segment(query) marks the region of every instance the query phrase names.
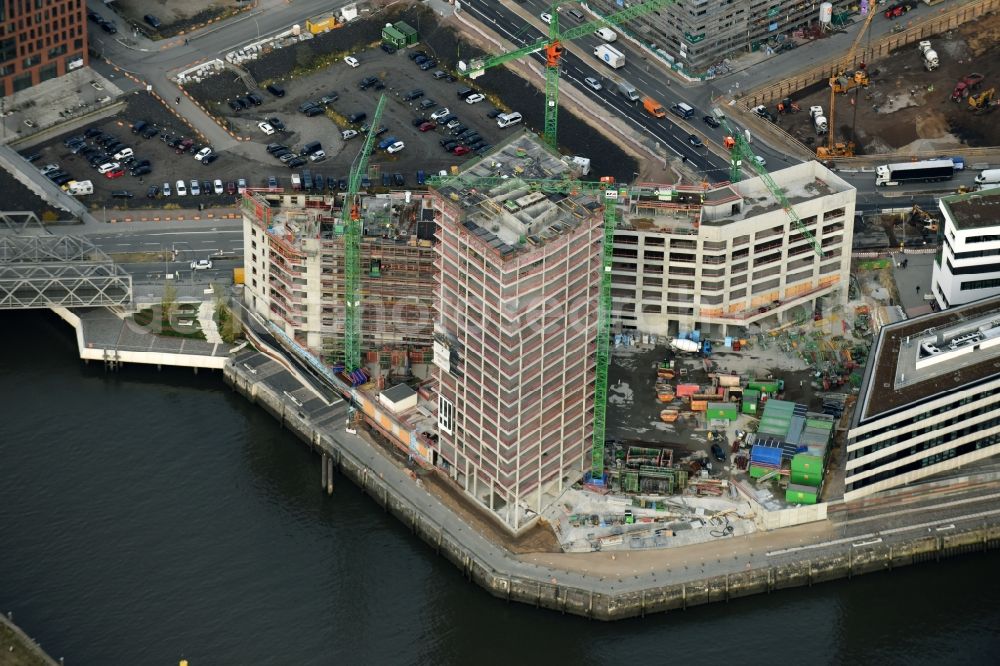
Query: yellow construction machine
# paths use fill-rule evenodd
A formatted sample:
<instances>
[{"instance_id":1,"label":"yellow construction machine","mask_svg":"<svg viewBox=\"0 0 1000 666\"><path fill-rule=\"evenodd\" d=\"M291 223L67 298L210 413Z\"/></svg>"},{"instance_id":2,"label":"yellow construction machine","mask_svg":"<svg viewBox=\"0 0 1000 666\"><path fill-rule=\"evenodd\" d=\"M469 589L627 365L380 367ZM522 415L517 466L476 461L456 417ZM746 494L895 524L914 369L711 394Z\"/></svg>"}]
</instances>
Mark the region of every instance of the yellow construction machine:
<instances>
[{"instance_id":1,"label":"yellow construction machine","mask_svg":"<svg viewBox=\"0 0 1000 666\"><path fill-rule=\"evenodd\" d=\"M990 110L995 106L993 99L996 93L996 88L991 88L979 94L975 95L970 95L968 98L971 109L975 111L985 111Z\"/></svg>"}]
</instances>

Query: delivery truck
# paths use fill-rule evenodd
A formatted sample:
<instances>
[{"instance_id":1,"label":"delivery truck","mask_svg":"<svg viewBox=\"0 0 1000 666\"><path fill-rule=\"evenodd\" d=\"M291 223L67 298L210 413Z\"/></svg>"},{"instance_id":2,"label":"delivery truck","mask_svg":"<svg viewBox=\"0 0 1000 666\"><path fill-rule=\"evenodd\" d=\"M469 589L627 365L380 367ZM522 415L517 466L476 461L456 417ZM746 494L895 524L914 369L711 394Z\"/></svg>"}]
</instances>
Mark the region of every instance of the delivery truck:
<instances>
[{"instance_id":1,"label":"delivery truck","mask_svg":"<svg viewBox=\"0 0 1000 666\"><path fill-rule=\"evenodd\" d=\"M987 189L991 189L996 187L1000 187L1000 169L989 169L983 171L975 177L975 185L977 190Z\"/></svg>"},{"instance_id":2,"label":"delivery truck","mask_svg":"<svg viewBox=\"0 0 1000 666\"><path fill-rule=\"evenodd\" d=\"M89 195L95 191L91 180L79 181L72 180L66 183L64 188L67 193L74 196Z\"/></svg>"},{"instance_id":3,"label":"delivery truck","mask_svg":"<svg viewBox=\"0 0 1000 666\"><path fill-rule=\"evenodd\" d=\"M613 47L607 44L602 44L594 49L594 55L610 67L617 69L625 66L625 55Z\"/></svg>"},{"instance_id":4,"label":"delivery truck","mask_svg":"<svg viewBox=\"0 0 1000 666\"><path fill-rule=\"evenodd\" d=\"M636 87L626 81L622 81L618 83L618 90L621 95L634 102L640 99L640 96Z\"/></svg>"},{"instance_id":5,"label":"delivery truck","mask_svg":"<svg viewBox=\"0 0 1000 666\"><path fill-rule=\"evenodd\" d=\"M876 167L876 186L888 186L914 182L927 182L949 180L954 177L955 166L951 159L938 159L934 160L928 160L881 165Z\"/></svg>"}]
</instances>

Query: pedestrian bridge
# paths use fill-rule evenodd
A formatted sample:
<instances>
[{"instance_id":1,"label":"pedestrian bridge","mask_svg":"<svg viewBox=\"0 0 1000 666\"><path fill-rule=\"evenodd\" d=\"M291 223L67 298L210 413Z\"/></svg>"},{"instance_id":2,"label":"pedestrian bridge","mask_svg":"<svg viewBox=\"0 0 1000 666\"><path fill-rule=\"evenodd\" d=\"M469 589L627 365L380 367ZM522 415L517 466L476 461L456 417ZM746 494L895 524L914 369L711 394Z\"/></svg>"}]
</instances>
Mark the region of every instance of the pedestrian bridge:
<instances>
[{"instance_id":1,"label":"pedestrian bridge","mask_svg":"<svg viewBox=\"0 0 1000 666\"><path fill-rule=\"evenodd\" d=\"M0 212L0 310L63 307L123 306L131 303L133 294L131 276L115 264L111 258L85 237L66 235L54 235L47 230L33 212Z\"/></svg>"}]
</instances>

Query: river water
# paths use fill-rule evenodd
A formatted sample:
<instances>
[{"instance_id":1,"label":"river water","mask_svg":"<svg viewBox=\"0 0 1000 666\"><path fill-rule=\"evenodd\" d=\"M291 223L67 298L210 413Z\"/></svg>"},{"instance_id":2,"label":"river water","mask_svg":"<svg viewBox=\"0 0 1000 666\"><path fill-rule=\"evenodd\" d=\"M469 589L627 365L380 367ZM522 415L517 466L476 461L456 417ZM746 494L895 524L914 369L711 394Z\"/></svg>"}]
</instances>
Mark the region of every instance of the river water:
<instances>
[{"instance_id":1,"label":"river water","mask_svg":"<svg viewBox=\"0 0 1000 666\"><path fill-rule=\"evenodd\" d=\"M994 554L970 556L881 574L611 624L595 622L493 599L473 585L342 477L332 498L320 491L318 459L270 417L224 387L220 374L127 367L115 375L77 360L73 331L49 312L0 313L0 607L54 656L69 664L168 665L187 657L193 666L223 665L551 663L664 663L682 658L710 663L771 663L792 659L814 663L993 663L1000 645L1000 557Z\"/></svg>"}]
</instances>

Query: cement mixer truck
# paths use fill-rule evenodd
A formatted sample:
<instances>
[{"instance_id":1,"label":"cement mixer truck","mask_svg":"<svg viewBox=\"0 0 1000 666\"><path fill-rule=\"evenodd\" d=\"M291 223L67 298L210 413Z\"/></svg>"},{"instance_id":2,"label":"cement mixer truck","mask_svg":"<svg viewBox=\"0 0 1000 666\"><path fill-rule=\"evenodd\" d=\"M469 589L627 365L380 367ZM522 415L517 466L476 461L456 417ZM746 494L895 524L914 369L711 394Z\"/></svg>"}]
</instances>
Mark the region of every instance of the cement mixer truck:
<instances>
[{"instance_id":1,"label":"cement mixer truck","mask_svg":"<svg viewBox=\"0 0 1000 666\"><path fill-rule=\"evenodd\" d=\"M822 106L811 106L809 112L817 134L824 135L828 132L828 122L824 114Z\"/></svg>"},{"instance_id":2,"label":"cement mixer truck","mask_svg":"<svg viewBox=\"0 0 1000 666\"><path fill-rule=\"evenodd\" d=\"M938 55L931 45L931 41L921 41L919 44L918 49L922 56L924 65L927 71L932 71L938 68L939 64L939 60Z\"/></svg>"}]
</instances>

